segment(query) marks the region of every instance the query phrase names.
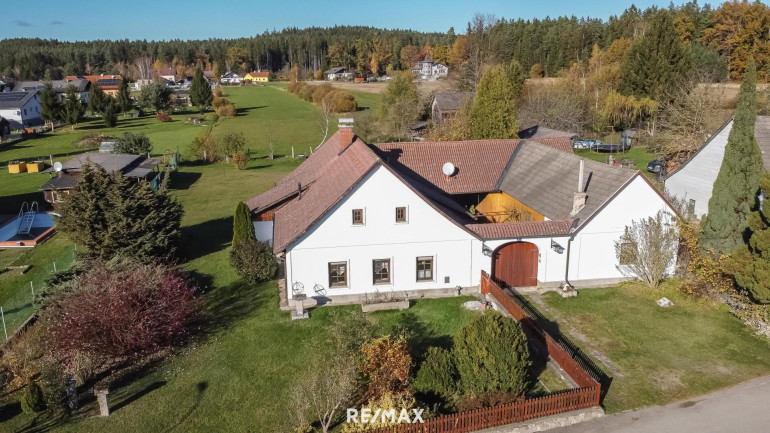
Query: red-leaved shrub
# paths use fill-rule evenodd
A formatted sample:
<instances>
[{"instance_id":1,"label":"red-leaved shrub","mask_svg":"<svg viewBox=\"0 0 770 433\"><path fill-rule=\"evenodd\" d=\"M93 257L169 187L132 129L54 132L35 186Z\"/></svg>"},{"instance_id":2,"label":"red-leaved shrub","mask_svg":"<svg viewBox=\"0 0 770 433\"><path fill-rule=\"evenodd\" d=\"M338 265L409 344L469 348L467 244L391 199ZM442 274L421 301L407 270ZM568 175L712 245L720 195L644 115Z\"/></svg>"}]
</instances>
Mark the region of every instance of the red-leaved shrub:
<instances>
[{"instance_id":1,"label":"red-leaved shrub","mask_svg":"<svg viewBox=\"0 0 770 433\"><path fill-rule=\"evenodd\" d=\"M127 357L134 358L150 354L179 342L187 335L198 310L195 288L183 272L175 268L156 264L143 265L130 263L112 264L97 262L90 265L89 271L76 277L74 289L57 294L55 299L45 311L44 318L48 323L49 347L59 356L65 359L78 352L84 353L93 359L108 363L112 359Z\"/></svg>"},{"instance_id":2,"label":"red-leaved shrub","mask_svg":"<svg viewBox=\"0 0 770 433\"><path fill-rule=\"evenodd\" d=\"M169 122L172 120L170 116L166 113L162 113L162 112L156 115L157 120L161 121L162 122Z\"/></svg>"}]
</instances>

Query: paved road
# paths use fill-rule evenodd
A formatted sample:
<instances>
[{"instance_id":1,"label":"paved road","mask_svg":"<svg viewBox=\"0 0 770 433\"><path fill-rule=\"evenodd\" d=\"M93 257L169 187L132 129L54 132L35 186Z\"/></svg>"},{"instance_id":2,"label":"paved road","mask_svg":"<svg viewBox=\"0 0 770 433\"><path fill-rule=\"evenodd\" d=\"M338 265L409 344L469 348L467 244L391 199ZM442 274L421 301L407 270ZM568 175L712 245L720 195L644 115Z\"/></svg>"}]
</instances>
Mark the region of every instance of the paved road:
<instances>
[{"instance_id":1,"label":"paved road","mask_svg":"<svg viewBox=\"0 0 770 433\"><path fill-rule=\"evenodd\" d=\"M648 407L637 411L620 413L577 425L550 430L549 433L690 433L710 433L737 432L741 433L770 432L770 375L746 382L733 387L663 406Z\"/></svg>"}]
</instances>

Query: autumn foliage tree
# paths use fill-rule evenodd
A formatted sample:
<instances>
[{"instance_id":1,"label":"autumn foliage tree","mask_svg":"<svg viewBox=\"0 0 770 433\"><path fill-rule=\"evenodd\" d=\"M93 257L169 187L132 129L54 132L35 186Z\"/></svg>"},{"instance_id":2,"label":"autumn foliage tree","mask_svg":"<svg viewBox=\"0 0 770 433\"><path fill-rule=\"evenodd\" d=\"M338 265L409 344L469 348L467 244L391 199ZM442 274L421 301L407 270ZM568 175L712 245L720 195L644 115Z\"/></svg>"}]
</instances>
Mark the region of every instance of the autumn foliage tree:
<instances>
[{"instance_id":1,"label":"autumn foliage tree","mask_svg":"<svg viewBox=\"0 0 770 433\"><path fill-rule=\"evenodd\" d=\"M361 349L363 359L361 363L360 370L368 380L368 384L364 397L367 401L378 400L387 395L392 396L399 396L410 393L409 382L412 360L408 350L408 344L404 337L383 336L364 344Z\"/></svg>"},{"instance_id":2,"label":"autumn foliage tree","mask_svg":"<svg viewBox=\"0 0 770 433\"><path fill-rule=\"evenodd\" d=\"M198 311L195 287L181 271L160 264L140 264L128 261L109 262L96 261L89 264L87 272L77 276L69 290L60 292L44 311L43 319L48 325L48 337L55 355L65 362L78 352L84 353L92 360L107 363L119 358L136 358L152 353L179 342L187 336Z\"/></svg>"}]
</instances>

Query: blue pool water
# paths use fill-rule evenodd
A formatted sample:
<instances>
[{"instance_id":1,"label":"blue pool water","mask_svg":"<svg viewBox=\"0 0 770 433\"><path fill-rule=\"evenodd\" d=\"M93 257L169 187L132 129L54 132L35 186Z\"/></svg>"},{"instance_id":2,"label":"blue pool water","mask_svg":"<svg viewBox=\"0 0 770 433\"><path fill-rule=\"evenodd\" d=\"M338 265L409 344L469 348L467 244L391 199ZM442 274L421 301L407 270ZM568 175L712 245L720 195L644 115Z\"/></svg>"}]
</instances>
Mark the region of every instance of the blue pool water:
<instances>
[{"instance_id":1,"label":"blue pool water","mask_svg":"<svg viewBox=\"0 0 770 433\"><path fill-rule=\"evenodd\" d=\"M36 233L41 233L55 225L55 223L51 215L46 213L36 213L32 226L31 235L34 239ZM12 240L16 237L19 226L19 218L15 218L0 228L0 242Z\"/></svg>"}]
</instances>

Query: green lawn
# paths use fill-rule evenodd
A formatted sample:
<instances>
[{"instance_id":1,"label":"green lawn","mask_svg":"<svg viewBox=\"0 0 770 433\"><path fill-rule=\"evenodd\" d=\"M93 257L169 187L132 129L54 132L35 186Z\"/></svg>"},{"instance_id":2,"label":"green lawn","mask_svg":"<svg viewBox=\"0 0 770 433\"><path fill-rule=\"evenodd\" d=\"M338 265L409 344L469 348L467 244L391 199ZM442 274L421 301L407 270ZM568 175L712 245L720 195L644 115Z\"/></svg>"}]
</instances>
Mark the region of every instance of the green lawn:
<instances>
[{"instance_id":1,"label":"green lawn","mask_svg":"<svg viewBox=\"0 0 770 433\"><path fill-rule=\"evenodd\" d=\"M613 156L616 162L620 162L623 159L630 159L634 160L635 169L639 170L650 178L650 180L655 180L655 174L646 171L647 163L658 158L656 154L648 152L646 149L639 147L632 147L627 152L619 153L612 153ZM583 157L600 162L606 163L610 154L605 152L598 152L591 150L575 150L576 154Z\"/></svg>"},{"instance_id":2,"label":"green lawn","mask_svg":"<svg viewBox=\"0 0 770 433\"><path fill-rule=\"evenodd\" d=\"M581 290L578 297L565 299L554 293L547 293L544 297L547 307L555 313L559 328L569 336L570 327L587 338L587 344L572 338L580 347L596 349L616 365L622 375L612 373L612 369L605 366L604 371L614 378L603 404L610 413L688 398L747 380L770 372L770 340L754 335L741 321L729 313L724 305L716 305L686 297L673 289L653 291L629 284L614 288ZM670 308L659 308L654 301L663 296L672 299L675 305Z\"/></svg>"}]
</instances>

